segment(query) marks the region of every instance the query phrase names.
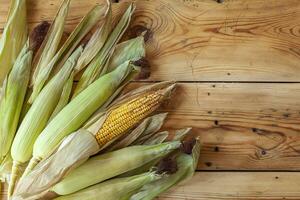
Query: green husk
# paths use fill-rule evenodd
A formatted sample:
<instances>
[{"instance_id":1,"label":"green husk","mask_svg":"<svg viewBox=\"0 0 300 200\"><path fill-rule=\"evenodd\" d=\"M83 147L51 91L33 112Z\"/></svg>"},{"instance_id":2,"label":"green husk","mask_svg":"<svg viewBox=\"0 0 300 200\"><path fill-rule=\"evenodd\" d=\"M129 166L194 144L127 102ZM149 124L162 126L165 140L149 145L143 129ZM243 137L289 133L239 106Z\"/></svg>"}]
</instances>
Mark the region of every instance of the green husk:
<instances>
[{"instance_id":1,"label":"green husk","mask_svg":"<svg viewBox=\"0 0 300 200\"><path fill-rule=\"evenodd\" d=\"M77 86L74 92L74 96L78 95L81 91L82 91L89 85L93 82L101 75L105 74L107 72L106 65L107 67L106 62L108 61L114 47L121 38L125 31L129 25L131 18L132 15L135 8L132 3L130 5L122 17L117 25L108 38L103 47L97 54L93 59L91 62L87 67L79 81Z\"/></svg>"},{"instance_id":2,"label":"green husk","mask_svg":"<svg viewBox=\"0 0 300 200\"><path fill-rule=\"evenodd\" d=\"M198 139L197 139L196 143L192 151L191 155L184 153L180 153L176 159L177 166L177 170L175 173L161 179L145 185L142 187L138 193L133 195L130 199L131 200L151 200L153 199L163 192L182 181L187 179L193 176L198 162L198 160L200 153L200 143Z\"/></svg>"},{"instance_id":3,"label":"green husk","mask_svg":"<svg viewBox=\"0 0 300 200\"><path fill-rule=\"evenodd\" d=\"M65 61L80 42L84 37L93 27L98 21L103 13L103 9L101 6L97 5L86 15L71 34L67 40L61 48L47 65L47 66L42 68L39 70L34 83L33 87L33 91L31 97L29 101L32 103L44 86L46 82L49 78L52 72L57 68Z\"/></svg>"},{"instance_id":4,"label":"green husk","mask_svg":"<svg viewBox=\"0 0 300 200\"><path fill-rule=\"evenodd\" d=\"M55 116L52 120L46 127L36 141L34 145L34 149L33 154L34 158L41 159L46 157L50 155L63 138L79 128L86 122L86 120L110 98L126 78L134 69L132 65L126 65L118 68L112 72L100 78L92 84L79 95L75 98Z\"/></svg>"},{"instance_id":5,"label":"green husk","mask_svg":"<svg viewBox=\"0 0 300 200\"><path fill-rule=\"evenodd\" d=\"M2 87L2 84L5 78L8 74L13 66L18 56L25 44L28 36L27 24L26 7L26 0L12 0L11 3L7 22L4 29L3 33L0 39L0 87Z\"/></svg>"},{"instance_id":6,"label":"green husk","mask_svg":"<svg viewBox=\"0 0 300 200\"><path fill-rule=\"evenodd\" d=\"M144 38L143 36L139 36L135 38L121 43L117 45L115 50L110 61L108 65L108 71L110 71L114 69L118 66L124 62L129 60L132 61L136 61L146 56L146 52L145 47Z\"/></svg>"},{"instance_id":7,"label":"green husk","mask_svg":"<svg viewBox=\"0 0 300 200\"><path fill-rule=\"evenodd\" d=\"M118 178L112 179L90 187L73 194L56 198L54 200L72 200L76 199L95 200L126 200L136 191L144 185L153 181L158 180L163 176L159 175L154 172L146 172L148 173L140 174L135 176L123 178Z\"/></svg>"},{"instance_id":8,"label":"green husk","mask_svg":"<svg viewBox=\"0 0 300 200\"><path fill-rule=\"evenodd\" d=\"M14 161L13 164L11 179L9 190L10 195L13 191L14 185L19 175L14 173L19 173L19 167L31 159L33 149L33 145L35 141L38 136L42 131L48 122L51 115L56 107L58 103L65 84L69 78L75 66L76 62L82 51L82 47L79 47L70 57L65 63L61 70L50 81L43 89L34 102L24 118L17 132L11 148L11 154Z\"/></svg>"},{"instance_id":9,"label":"green husk","mask_svg":"<svg viewBox=\"0 0 300 200\"><path fill-rule=\"evenodd\" d=\"M64 30L65 21L69 11L70 1L72 0L64 0L61 5L52 24L49 29L45 38L36 56L35 57L33 65L34 65L34 71L31 82L31 87L33 87L37 80L39 75L40 75L42 69L46 68L57 52L59 48ZM31 99L30 102L32 103L34 99Z\"/></svg>"},{"instance_id":10,"label":"green husk","mask_svg":"<svg viewBox=\"0 0 300 200\"><path fill-rule=\"evenodd\" d=\"M90 158L87 162L72 171L59 183L54 186L51 190L52 191L59 195L65 195L70 194L92 185L103 181L121 174L139 167L153 160L164 156L176 149L180 146L180 142L176 141L174 142L170 142L157 145L152 145L134 146L128 147L115 151L104 154Z\"/></svg>"},{"instance_id":11,"label":"green husk","mask_svg":"<svg viewBox=\"0 0 300 200\"><path fill-rule=\"evenodd\" d=\"M70 99L71 94L73 85L74 78L74 74L71 74L69 79L66 82L63 88L60 99L58 103L49 120L50 121L67 105Z\"/></svg>"},{"instance_id":12,"label":"green husk","mask_svg":"<svg viewBox=\"0 0 300 200\"><path fill-rule=\"evenodd\" d=\"M163 142L168 138L169 134L169 132L168 131L165 131L157 133L144 142L143 145L150 145L159 144Z\"/></svg>"},{"instance_id":13,"label":"green husk","mask_svg":"<svg viewBox=\"0 0 300 200\"><path fill-rule=\"evenodd\" d=\"M138 174L143 173L150 170L152 168L162 159L160 158L153 160L138 168L125 173L121 175L121 177L125 177L134 175ZM163 131L165 132L156 133L154 134L146 140L139 143L139 145L159 144L166 140L169 135L169 132L167 131ZM186 128L184 129L176 130L175 135L171 140L172 141L182 141L185 136L191 131L191 128Z\"/></svg>"},{"instance_id":14,"label":"green husk","mask_svg":"<svg viewBox=\"0 0 300 200\"><path fill-rule=\"evenodd\" d=\"M106 14L105 20L101 27L97 29L97 30L93 35L87 44L81 56L78 61L77 65L75 68L75 74L76 74L86 67L103 47L111 31L112 27L111 28L112 20L112 16L111 5L110 0L108 0L108 8Z\"/></svg>"},{"instance_id":15,"label":"green husk","mask_svg":"<svg viewBox=\"0 0 300 200\"><path fill-rule=\"evenodd\" d=\"M33 54L31 50L29 50L29 46L28 41L24 46L17 59L12 69L9 74L4 90L4 94L1 100L0 105L0 163L10 152L10 148L14 138L17 128L21 111L30 77L31 66L32 56Z\"/></svg>"}]
</instances>

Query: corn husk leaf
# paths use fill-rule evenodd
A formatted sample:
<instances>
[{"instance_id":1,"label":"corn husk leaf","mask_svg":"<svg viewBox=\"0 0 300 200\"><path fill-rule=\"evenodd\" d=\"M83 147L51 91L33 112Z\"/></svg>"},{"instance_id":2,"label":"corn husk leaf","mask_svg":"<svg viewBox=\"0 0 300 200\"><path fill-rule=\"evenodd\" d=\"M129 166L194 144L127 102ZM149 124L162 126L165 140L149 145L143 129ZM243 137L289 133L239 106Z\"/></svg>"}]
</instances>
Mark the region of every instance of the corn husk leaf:
<instances>
[{"instance_id":1,"label":"corn husk leaf","mask_svg":"<svg viewBox=\"0 0 300 200\"><path fill-rule=\"evenodd\" d=\"M98 120L94 121L91 126L85 128L94 135L99 130L102 125L102 123L106 118L106 112L110 112L110 109L114 108L113 104ZM169 93L174 89L175 85L170 83L166 84L162 84L156 85L152 87L147 87L147 89L155 88L158 89L160 88L163 95L165 96L161 97L164 99L169 97ZM79 154L80 153L77 153L82 151L81 146L69 146L69 152L71 152L75 155ZM56 176L60 176L60 172L62 172L69 169L62 169L57 166L60 166L60 163L56 163L58 164L53 165L56 171L50 175L49 176L55 175L56 173ZM51 163L51 157L57 156L62 157L68 156L68 154L60 153L59 151L50 156L50 158L42 162L47 162ZM32 182L32 180L35 181L33 178L29 184L35 192L39 186L36 183ZM48 141L48 143L43 144L38 147L44 151L43 147L49 143L49 138L44 140L40 140L43 142L44 141ZM42 178L44 176L48 177L47 173L39 174L40 175L34 178L36 179ZM78 98L83 95L86 98L87 95L83 94L80 94L80 95L70 102L67 106L67 107ZM30 190L27 188L23 190L22 189L20 193L19 194L26 192L30 194ZM50 122L50 124L62 113L65 108ZM142 95L144 90L139 89L140 92L139 95ZM65 116L73 115L74 110L72 110L72 112ZM106 84L108 80L111 80L111 78L109 78L104 80ZM68 119L67 121L62 123L64 125L70 121ZM79 161L80 159L84 157L78 156L77 156ZM83 109L84 113L88 110L87 109ZM57 131L53 131L53 129L50 129L55 133L59 132ZM97 140L94 138L90 138L94 141ZM33 172L38 169L35 168L32 172L33 174ZM92 84L89 88L97 82L96 80L96 82ZM82 141L82 144L86 142L88 141ZM99 79L101 79L108 75L106 75ZM88 100L92 97L88 96ZM60 119L59 122L60 124L62 119ZM23 181L21 180L20 184L22 184ZM102 87L103 86L103 82L101 82ZM78 109L78 106L75 108L77 108L76 113ZM90 155L83 155L86 156L92 156ZM36 156L36 158L40 157L41 156ZM121 68L117 68L115 71L119 69ZM95 95L93 92L91 95ZM66 120L64 116L63 120ZM55 129L58 126L54 126ZM99 147L99 150L101 150L101 147ZM85 104L87 100L85 99ZM148 92L148 90L145 91ZM61 137L60 134L59 137ZM77 136L80 137L80 135ZM45 180L47 179L46 177Z\"/></svg>"},{"instance_id":2,"label":"corn husk leaf","mask_svg":"<svg viewBox=\"0 0 300 200\"><path fill-rule=\"evenodd\" d=\"M9 179L13 163L13 161L10 154L8 154L2 161L0 164L0 182L9 182Z\"/></svg>"},{"instance_id":3,"label":"corn husk leaf","mask_svg":"<svg viewBox=\"0 0 300 200\"><path fill-rule=\"evenodd\" d=\"M111 55L111 53L114 47L121 38L125 31L128 27L135 7L131 4L126 11L115 28L110 35L104 45L100 52L95 56L91 62L87 67L80 79L76 88L74 92L74 97L78 94L83 90L90 84L96 80L99 76L104 74L108 71L105 69L106 63Z\"/></svg>"},{"instance_id":4,"label":"corn husk leaf","mask_svg":"<svg viewBox=\"0 0 300 200\"><path fill-rule=\"evenodd\" d=\"M14 161L12 171L16 173L20 171L20 166L30 160L32 153L33 149L33 145L36 139L42 131L46 125L52 113L56 107L61 95L64 86L66 82L69 78L75 66L76 62L82 51L82 47L79 47L70 57L65 63L59 73L54 76L41 92L36 99L21 123L14 140L12 145L11 152L12 157ZM9 193L12 194L14 187L14 185L18 177L17 174L12 173L11 178L9 189Z\"/></svg>"},{"instance_id":5,"label":"corn husk leaf","mask_svg":"<svg viewBox=\"0 0 300 200\"><path fill-rule=\"evenodd\" d=\"M167 116L167 113L163 113L155 115L154 115L147 118L137 127L132 131L128 134L123 137L120 138L105 150L106 152L111 151L123 148L132 144L140 135L144 134L148 134L157 132L162 126Z\"/></svg>"},{"instance_id":6,"label":"corn husk leaf","mask_svg":"<svg viewBox=\"0 0 300 200\"><path fill-rule=\"evenodd\" d=\"M57 52L59 48L64 30L65 21L69 11L70 1L72 0L64 0L61 5L52 24L47 33L46 37L43 42L34 60L34 71L31 82L31 88L36 82L38 77L41 72L42 69L46 68ZM32 99L31 102L33 101Z\"/></svg>"},{"instance_id":7,"label":"corn husk leaf","mask_svg":"<svg viewBox=\"0 0 300 200\"><path fill-rule=\"evenodd\" d=\"M35 157L44 158L48 156L54 151L54 147L58 145L64 137L70 134L74 131L81 127L91 115L109 99L109 97L113 95L115 91L122 83L126 78L134 69L131 64L126 66L123 66L104 76L100 78L86 89L84 93L82 93L75 98L50 122L36 142L35 144L34 155ZM58 137L53 138L53 132L57 134ZM101 89L99 92L99 87ZM50 142L48 141L52 138Z\"/></svg>"},{"instance_id":8,"label":"corn husk leaf","mask_svg":"<svg viewBox=\"0 0 300 200\"><path fill-rule=\"evenodd\" d=\"M15 194L15 198L19 197L25 198L36 199L44 195L48 190L52 186L56 183L60 181L62 177L74 168L75 168L87 160L89 156L97 153L99 149L98 143L94 140L94 136L86 130L82 129L68 136L62 143L55 153L48 158L44 161L38 164L34 170L25 177L22 178L20 182L17 186ZM73 149L75 147L80 147L80 151L75 153L68 150ZM57 170L57 166L58 162L61 170ZM63 157L59 155L66 155ZM31 184L34 183L34 185Z\"/></svg>"},{"instance_id":9,"label":"corn husk leaf","mask_svg":"<svg viewBox=\"0 0 300 200\"><path fill-rule=\"evenodd\" d=\"M73 85L74 78L74 74L71 74L70 78L66 81L65 86L63 88L60 99L50 118L49 121L50 121L65 107L68 103L70 99Z\"/></svg>"},{"instance_id":10,"label":"corn husk leaf","mask_svg":"<svg viewBox=\"0 0 300 200\"><path fill-rule=\"evenodd\" d=\"M155 134L147 140L144 143L143 141L143 145L148 145L159 144L163 142L168 138L169 134L169 132L167 131L162 131L164 132L160 132Z\"/></svg>"},{"instance_id":11,"label":"corn husk leaf","mask_svg":"<svg viewBox=\"0 0 300 200\"><path fill-rule=\"evenodd\" d=\"M146 186L143 186L139 192L131 197L130 200L151 200L153 199L163 192L167 190L173 186L184 180L186 180L194 175L195 169L196 169L200 153L200 142L198 138L194 147L193 147L191 155L184 153L180 153L176 159L177 166L177 170L175 173L161 179L145 185Z\"/></svg>"},{"instance_id":12,"label":"corn husk leaf","mask_svg":"<svg viewBox=\"0 0 300 200\"><path fill-rule=\"evenodd\" d=\"M84 37L93 27L98 21L103 13L104 9L101 6L97 5L86 15L71 34L67 40L61 48L55 55L47 65L46 67L42 68L39 70L34 83L33 87L33 91L31 97L29 101L33 102L49 78L52 72L61 65L65 61L80 42Z\"/></svg>"},{"instance_id":13,"label":"corn husk leaf","mask_svg":"<svg viewBox=\"0 0 300 200\"><path fill-rule=\"evenodd\" d=\"M90 133L87 131L82 129L65 138L64 141L58 148L55 153L48 158L44 160L37 166L34 169L30 174L22 179L19 183L16 192L17 194L30 195L38 194L39 197L44 189L50 187L64 176L70 169L74 167L79 163L88 159L91 155L95 154L94 149L97 149L99 152L99 146L93 137L84 137L84 133ZM111 97L116 97L120 90L122 88L135 76L138 70L128 63L128 65L120 66L119 70L114 70L118 73L114 75L103 80L102 84L100 83L98 84L102 86L105 81L113 79L120 82L124 80L119 87ZM76 145L76 141L80 141L81 146ZM102 105L104 106L108 106L107 102ZM82 102L86 103L86 99L83 99ZM69 157L70 151L74 157L70 156ZM81 96L85 98L86 94ZM94 95L95 91L90 94ZM111 101L110 97L107 101ZM59 165L61 167L56 167ZM97 86L94 87L97 89ZM116 87L116 85L112 87ZM85 110L81 110L84 112ZM63 164L61 164L63 160ZM68 162L64 161L67 160ZM115 89L111 88L113 90Z\"/></svg>"},{"instance_id":14,"label":"corn husk leaf","mask_svg":"<svg viewBox=\"0 0 300 200\"><path fill-rule=\"evenodd\" d=\"M75 74L76 74L86 67L103 47L111 31L112 17L111 4L110 0L108 0L108 8L105 15L106 16L104 20L105 20L101 27L97 29L97 30L93 35L87 44L81 56L78 61L77 65L75 68Z\"/></svg>"},{"instance_id":15,"label":"corn husk leaf","mask_svg":"<svg viewBox=\"0 0 300 200\"><path fill-rule=\"evenodd\" d=\"M162 159L160 158L153 160L138 168L130 171L121 175L121 177L124 177L131 176L149 171L152 168ZM169 135L169 134L168 130L163 132L153 134L150 138L149 137L146 141L142 141L139 145L153 144L159 144L166 140ZM184 129L176 130L175 135L170 141L182 141L185 136L191 131L191 128L186 128Z\"/></svg>"},{"instance_id":16,"label":"corn husk leaf","mask_svg":"<svg viewBox=\"0 0 300 200\"><path fill-rule=\"evenodd\" d=\"M6 83L3 97L0 103L0 163L10 152L10 148L16 132L22 107L24 100L27 88L28 83L30 78L31 65L32 57L33 52L29 50L29 45L30 44L26 43L19 55L9 75Z\"/></svg>"},{"instance_id":17,"label":"corn husk leaf","mask_svg":"<svg viewBox=\"0 0 300 200\"><path fill-rule=\"evenodd\" d=\"M12 0L11 3L7 22L4 29L3 33L0 39L0 88L4 80L10 71L13 66L27 39L28 34L27 27L26 4L26 0Z\"/></svg>"},{"instance_id":18,"label":"corn husk leaf","mask_svg":"<svg viewBox=\"0 0 300 200\"><path fill-rule=\"evenodd\" d=\"M115 151L104 154L90 158L87 162L75 169L68 175L59 183L52 188L51 190L57 194L62 195L70 194L79 190L103 181L143 165L143 164L147 162L166 155L170 152L176 149L180 146L180 142L171 142L158 145L146 146L136 146L128 147ZM79 175L85 177L91 177L86 179L80 179ZM91 171L92 168L95 171ZM102 173L105 171L107 173Z\"/></svg>"},{"instance_id":19,"label":"corn husk leaf","mask_svg":"<svg viewBox=\"0 0 300 200\"><path fill-rule=\"evenodd\" d=\"M182 129L176 130L174 137L172 138L173 142L175 140L181 141L191 132L192 128L186 128Z\"/></svg>"},{"instance_id":20,"label":"corn husk leaf","mask_svg":"<svg viewBox=\"0 0 300 200\"><path fill-rule=\"evenodd\" d=\"M110 61L108 65L108 71L110 71L114 69L122 63L129 60L130 61L136 61L146 56L146 52L145 47L144 38L143 36L139 36L135 38L121 43L117 45Z\"/></svg>"},{"instance_id":21,"label":"corn husk leaf","mask_svg":"<svg viewBox=\"0 0 300 200\"><path fill-rule=\"evenodd\" d=\"M162 175L158 175L154 172L149 172L131 177L121 178L117 178L109 180L99 184L95 185L73 194L56 198L56 200L71 200L75 199L96 200L125 200L129 198L132 194L144 185L153 181L158 180L162 177Z\"/></svg>"}]
</instances>

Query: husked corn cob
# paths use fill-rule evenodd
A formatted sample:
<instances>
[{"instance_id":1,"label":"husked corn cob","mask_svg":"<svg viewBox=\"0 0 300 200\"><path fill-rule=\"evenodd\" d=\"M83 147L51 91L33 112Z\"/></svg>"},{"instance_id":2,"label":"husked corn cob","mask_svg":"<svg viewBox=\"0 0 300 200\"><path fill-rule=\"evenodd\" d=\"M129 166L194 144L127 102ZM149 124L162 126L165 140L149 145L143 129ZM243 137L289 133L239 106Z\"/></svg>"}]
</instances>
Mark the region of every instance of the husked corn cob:
<instances>
[{"instance_id":1,"label":"husked corn cob","mask_svg":"<svg viewBox=\"0 0 300 200\"><path fill-rule=\"evenodd\" d=\"M155 91L144 95L140 97L137 97L115 109L110 112L108 117L99 131L96 135L96 139L100 146L103 146L115 138L129 130L154 111L155 111L161 102L163 96L159 92Z\"/></svg>"}]
</instances>

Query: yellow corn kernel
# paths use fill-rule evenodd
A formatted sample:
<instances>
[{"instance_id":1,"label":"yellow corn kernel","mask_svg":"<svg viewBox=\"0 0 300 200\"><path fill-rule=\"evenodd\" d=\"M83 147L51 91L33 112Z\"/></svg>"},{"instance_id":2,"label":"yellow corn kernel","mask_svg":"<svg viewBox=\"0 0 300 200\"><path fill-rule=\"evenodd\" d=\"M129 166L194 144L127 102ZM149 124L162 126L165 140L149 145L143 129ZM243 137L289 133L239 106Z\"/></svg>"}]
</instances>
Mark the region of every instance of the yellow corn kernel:
<instances>
[{"instance_id":1,"label":"yellow corn kernel","mask_svg":"<svg viewBox=\"0 0 300 200\"><path fill-rule=\"evenodd\" d=\"M137 97L111 111L103 125L96 135L96 139L100 146L103 146L117 137L125 133L154 111L156 110L160 103L162 98L162 94L156 91L150 92L142 96Z\"/></svg>"}]
</instances>

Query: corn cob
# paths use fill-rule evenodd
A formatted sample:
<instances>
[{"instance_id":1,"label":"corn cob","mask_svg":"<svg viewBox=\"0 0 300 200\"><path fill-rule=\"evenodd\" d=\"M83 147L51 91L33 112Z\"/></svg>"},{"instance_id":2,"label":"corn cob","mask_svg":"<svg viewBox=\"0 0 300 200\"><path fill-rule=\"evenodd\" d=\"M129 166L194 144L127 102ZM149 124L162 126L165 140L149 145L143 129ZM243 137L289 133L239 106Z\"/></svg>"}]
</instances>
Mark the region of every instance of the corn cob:
<instances>
[{"instance_id":1,"label":"corn cob","mask_svg":"<svg viewBox=\"0 0 300 200\"><path fill-rule=\"evenodd\" d=\"M145 119L134 129L128 134L124 135L124 137L121 137L117 140L111 145L105 149L105 152L107 152L123 148L132 145L132 143L138 139L141 135L148 134L155 134L162 126L167 116L167 113L158 113L160 114L153 115Z\"/></svg>"},{"instance_id":2,"label":"corn cob","mask_svg":"<svg viewBox=\"0 0 300 200\"><path fill-rule=\"evenodd\" d=\"M7 23L4 29L2 37L0 39L0 87L2 87L2 83L5 78L11 69L25 43L26 43L28 31L27 30L27 26L26 19L27 21L26 12L26 0L11 0L11 6L9 11Z\"/></svg>"},{"instance_id":3,"label":"corn cob","mask_svg":"<svg viewBox=\"0 0 300 200\"><path fill-rule=\"evenodd\" d=\"M199 139L196 139L196 143L192 149L193 150L187 149L187 150L192 152L183 152L178 155L175 161L177 166L177 169L175 173L171 174L168 176L161 179L145 185L141 188L139 192L133 195L130 199L131 200L151 200L153 199L163 192L168 190L168 189L182 181L187 179L193 176L196 168L197 166L198 160L200 153L200 143Z\"/></svg>"},{"instance_id":4,"label":"corn cob","mask_svg":"<svg viewBox=\"0 0 300 200\"><path fill-rule=\"evenodd\" d=\"M100 146L103 146L114 139L119 136L123 133L125 133L140 122L141 120L145 118L149 115L154 111L155 111L160 104L162 102L163 98L162 94L156 91L154 91L139 97L137 97L115 109L110 112L106 120L103 125L99 131L95 136Z\"/></svg>"},{"instance_id":5,"label":"corn cob","mask_svg":"<svg viewBox=\"0 0 300 200\"><path fill-rule=\"evenodd\" d=\"M13 193L15 183L19 175L19 167L31 159L33 149L33 145L36 139L41 132L47 124L50 117L56 107L61 95L64 86L66 82L69 78L79 56L82 51L82 47L79 47L70 57L58 74L54 76L38 96L31 107L20 125L15 138L12 145L11 152L12 157L14 161L13 166L9 188L9 196Z\"/></svg>"},{"instance_id":6,"label":"corn cob","mask_svg":"<svg viewBox=\"0 0 300 200\"><path fill-rule=\"evenodd\" d=\"M144 185L152 182L158 180L163 177L163 175L159 175L154 172L149 172L141 174L130 177L122 178L116 178L103 182L80 191L73 194L59 197L54 200L72 200L76 199L93 200L124 200L129 199L132 194L133 194Z\"/></svg>"},{"instance_id":7,"label":"corn cob","mask_svg":"<svg viewBox=\"0 0 300 200\"><path fill-rule=\"evenodd\" d=\"M34 144L33 151L33 157L27 167L26 171L30 171L39 161L48 156L52 153L64 137L70 134L74 131L81 127L92 114L103 105L129 75L135 70L132 65L125 65L100 78L92 84L75 98L54 117L51 122L47 125L43 131L37 139Z\"/></svg>"},{"instance_id":8,"label":"corn cob","mask_svg":"<svg viewBox=\"0 0 300 200\"><path fill-rule=\"evenodd\" d=\"M29 50L29 46L28 42L27 42L20 53L7 79L7 82L4 89L4 93L3 98L0 102L0 165L0 169L3 168L4 170L7 161L7 157L10 157L10 148L17 129L22 108L26 92L30 77L31 64L33 52ZM1 173L8 173L6 172L2 172L0 171L0 176L4 176L6 175Z\"/></svg>"},{"instance_id":9,"label":"corn cob","mask_svg":"<svg viewBox=\"0 0 300 200\"><path fill-rule=\"evenodd\" d=\"M180 147L180 142L177 141L155 145L148 145L127 147L119 150L100 155L90 158L87 162L75 169L68 175L59 183L54 186L51 191L59 195L65 195L70 194L92 185L103 181L126 172L137 168L144 165L144 164L156 159L161 158L176 149Z\"/></svg>"},{"instance_id":10,"label":"corn cob","mask_svg":"<svg viewBox=\"0 0 300 200\"><path fill-rule=\"evenodd\" d=\"M89 113L90 108L86 108L86 104L95 96L95 92L91 93L82 92L69 103L47 126L37 140L34 146L34 155L27 168L32 169L42 158L47 158L20 182L16 195L29 195L36 194L58 182L68 170L95 153L95 149L98 151L104 148L119 137L125 134L134 126L157 108L163 101L169 97L175 86L175 83L166 82L139 88L121 97L105 112L96 119L92 119L93 123L88 123L90 126L86 126L71 135L72 131L77 129L84 120L80 120ZM120 110L122 114L121 119L125 120L121 123L128 123L130 124L119 129L108 126L102 129L101 127L116 116ZM110 73L100 78L102 84L95 82L88 87L104 87L104 83L107 83L114 78L109 77ZM114 135L107 134L106 137L102 137L98 141L95 137L99 131L98 137L109 132L114 130ZM125 118L132 112L138 113L132 120ZM85 106L78 106L77 100L84 98ZM142 101L148 106L139 110ZM125 112L121 111L128 107L130 105L130 112ZM60 165L58 164L65 159L69 161ZM61 145L57 146L65 136L67 136ZM57 150L54 154L50 155L56 148ZM70 152L73 156L67 156ZM139 99L141 103L136 103ZM115 71L122 68L118 67ZM91 91L87 89L83 91ZM106 132L107 128L110 131Z\"/></svg>"}]
</instances>

